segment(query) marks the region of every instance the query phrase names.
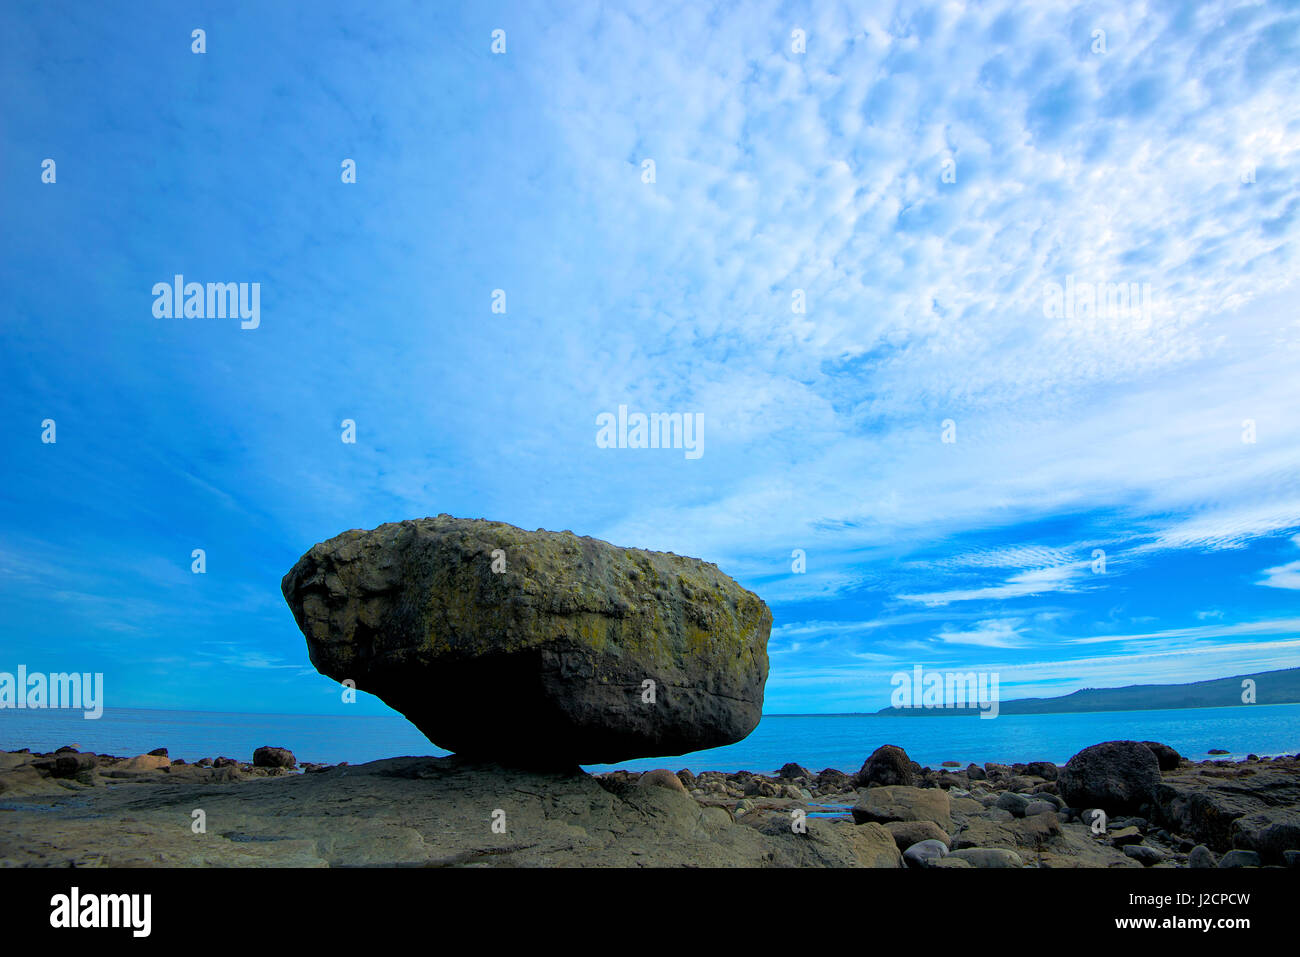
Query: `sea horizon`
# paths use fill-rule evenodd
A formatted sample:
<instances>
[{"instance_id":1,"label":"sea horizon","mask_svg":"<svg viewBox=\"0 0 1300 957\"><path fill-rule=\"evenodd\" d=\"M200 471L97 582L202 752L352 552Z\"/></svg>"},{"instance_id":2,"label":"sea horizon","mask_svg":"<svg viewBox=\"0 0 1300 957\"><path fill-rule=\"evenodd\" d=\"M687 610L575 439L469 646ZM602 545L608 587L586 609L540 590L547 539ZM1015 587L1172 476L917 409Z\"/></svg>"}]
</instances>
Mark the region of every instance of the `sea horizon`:
<instances>
[{"instance_id":1,"label":"sea horizon","mask_svg":"<svg viewBox=\"0 0 1300 957\"><path fill-rule=\"evenodd\" d=\"M1132 711L1005 715L989 721L972 715L933 716L924 721L890 714L765 714L749 737L730 745L678 755L664 755L584 767L587 771L673 769L770 772L791 761L816 771L829 767L852 772L880 744L897 744L920 764L938 768L946 761L1010 764L1042 760L1063 764L1082 748L1108 740L1155 740L1173 747L1190 760L1239 760L1250 754L1266 757L1300 752L1295 729L1300 727L1300 703ZM301 763L352 764L411 755L447 756L401 715L321 715L268 712L221 712L147 708L110 708L98 720L85 720L79 711L7 710L0 716L0 750L52 751L67 744L84 751L129 756L165 747L171 756L190 762L223 756L249 761L255 748L265 745L289 748ZM1223 749L1227 755L1209 755L1209 749Z\"/></svg>"}]
</instances>

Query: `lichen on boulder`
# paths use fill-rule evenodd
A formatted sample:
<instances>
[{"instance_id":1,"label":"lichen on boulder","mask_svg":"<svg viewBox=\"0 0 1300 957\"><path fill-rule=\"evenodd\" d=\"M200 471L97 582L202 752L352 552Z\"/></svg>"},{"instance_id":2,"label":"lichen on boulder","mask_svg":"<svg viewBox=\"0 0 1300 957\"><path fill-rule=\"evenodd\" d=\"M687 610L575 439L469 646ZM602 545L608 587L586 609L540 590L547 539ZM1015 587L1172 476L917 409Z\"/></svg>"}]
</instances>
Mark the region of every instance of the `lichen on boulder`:
<instances>
[{"instance_id":1,"label":"lichen on boulder","mask_svg":"<svg viewBox=\"0 0 1300 957\"><path fill-rule=\"evenodd\" d=\"M305 637L312 664L323 674L376 695L410 719L433 743L448 750L515 765L605 764L637 757L671 755L733 743L746 737L760 719L768 662L766 647L773 617L765 603L707 562L672 554L622 547L568 532L526 531L506 523L438 516L345 532L311 548L284 577L281 589Z\"/></svg>"}]
</instances>

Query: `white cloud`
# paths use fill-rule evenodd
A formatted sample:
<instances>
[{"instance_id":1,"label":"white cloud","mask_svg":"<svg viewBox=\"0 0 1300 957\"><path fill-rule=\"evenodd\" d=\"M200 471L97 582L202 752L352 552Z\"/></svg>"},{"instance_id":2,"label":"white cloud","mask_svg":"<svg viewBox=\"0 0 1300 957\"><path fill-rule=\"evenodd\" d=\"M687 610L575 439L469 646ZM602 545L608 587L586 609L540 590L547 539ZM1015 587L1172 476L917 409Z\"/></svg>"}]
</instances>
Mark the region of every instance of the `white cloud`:
<instances>
[{"instance_id":1,"label":"white cloud","mask_svg":"<svg viewBox=\"0 0 1300 957\"><path fill-rule=\"evenodd\" d=\"M547 64L559 132L581 176L603 199L591 208L590 230L607 238L609 274L653 277L653 288L636 289L637 323L591 330L621 361L618 382L637 381L647 403L673 389L707 416L709 451L693 473L709 493L607 518L597 532L618 541L689 550L746 570L755 555L801 546L842 567L858 548L897 548L1070 510L1114 512L1117 546L1220 548L1300 525L1300 501L1288 484L1300 451L1295 308L1294 167L1300 160L1300 128L1281 66L1237 88L1244 54L1280 14L1265 9L1225 25L1220 6L1198 11L1187 29L1117 3L1090 10L1090 20L1108 23L1108 54L1090 54L1091 29L1064 3L1031 9L899 6L871 21L848 6L808 16L809 54L790 56L777 6L596 19L590 54ZM1043 286L1077 280L1151 283L1150 316L1044 317ZM860 576L845 574L778 582L780 601L862 587ZM1032 594L1033 578L970 591L973 598ZM1026 553L1004 559L1023 570L1087 557ZM659 180L651 187L636 176L640 156L656 158ZM959 426L956 446L939 444L939 422L951 416ZM808 313L790 312L793 289L807 291ZM957 183L942 183L941 162L956 159ZM1258 423L1257 443L1240 441L1245 418ZM596 368L574 380L610 389ZM614 64L635 82L610 84ZM1254 185L1239 179L1248 162L1257 170Z\"/></svg>"},{"instance_id":2,"label":"white cloud","mask_svg":"<svg viewBox=\"0 0 1300 957\"><path fill-rule=\"evenodd\" d=\"M952 602L976 600L998 600L1038 595L1051 592L1073 591L1077 589L1082 572L1089 567L1086 562L1072 565L1057 566L1018 573L1001 584L967 589L957 589L941 592L898 595L901 599L918 602L931 606L948 604Z\"/></svg>"},{"instance_id":3,"label":"white cloud","mask_svg":"<svg viewBox=\"0 0 1300 957\"><path fill-rule=\"evenodd\" d=\"M1295 590L1300 589L1300 560L1263 570L1264 577L1258 584L1269 587Z\"/></svg>"},{"instance_id":4,"label":"white cloud","mask_svg":"<svg viewBox=\"0 0 1300 957\"><path fill-rule=\"evenodd\" d=\"M944 629L935 635L938 640L946 644L970 645L992 648L1010 648L1021 647L1024 643L1021 630L1022 619L991 619L978 622L975 628L961 632Z\"/></svg>"}]
</instances>

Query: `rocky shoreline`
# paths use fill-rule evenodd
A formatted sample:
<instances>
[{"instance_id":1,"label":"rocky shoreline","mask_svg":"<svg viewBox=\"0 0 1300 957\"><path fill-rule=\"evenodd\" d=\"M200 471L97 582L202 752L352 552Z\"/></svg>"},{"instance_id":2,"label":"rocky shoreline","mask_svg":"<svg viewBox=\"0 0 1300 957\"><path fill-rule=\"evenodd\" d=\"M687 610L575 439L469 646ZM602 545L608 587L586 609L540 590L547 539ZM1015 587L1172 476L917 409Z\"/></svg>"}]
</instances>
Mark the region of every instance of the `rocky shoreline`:
<instances>
[{"instance_id":1,"label":"rocky shoreline","mask_svg":"<svg viewBox=\"0 0 1300 957\"><path fill-rule=\"evenodd\" d=\"M299 764L287 748L259 748L250 762L221 757L190 764L169 758L165 749L132 757L86 754L68 746L52 753L0 752L0 866L766 866L960 868L1081 867L1300 867L1300 755L1192 762L1155 742L1108 742L1085 749L1063 767L1047 762L928 768L911 761L900 747L881 746L854 772L787 765L772 773L735 772L522 770L462 758L400 757L356 766Z\"/></svg>"}]
</instances>

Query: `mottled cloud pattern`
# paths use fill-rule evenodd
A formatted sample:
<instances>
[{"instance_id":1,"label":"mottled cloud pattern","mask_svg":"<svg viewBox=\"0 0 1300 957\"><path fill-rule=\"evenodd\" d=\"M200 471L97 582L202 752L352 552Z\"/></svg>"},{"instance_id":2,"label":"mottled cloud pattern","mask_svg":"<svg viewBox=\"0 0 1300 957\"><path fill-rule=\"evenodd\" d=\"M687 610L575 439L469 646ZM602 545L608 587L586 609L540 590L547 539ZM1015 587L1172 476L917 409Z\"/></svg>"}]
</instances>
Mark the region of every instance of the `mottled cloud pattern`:
<instances>
[{"instance_id":1,"label":"mottled cloud pattern","mask_svg":"<svg viewBox=\"0 0 1300 957\"><path fill-rule=\"evenodd\" d=\"M335 692L327 681L300 673L302 644L275 591L278 577L309 544L345 529L445 510L705 557L768 599L775 613L768 712L871 711L888 703L890 674L916 665L1000 670L1004 697L1068 692L1082 686L1192 680L1300 664L1300 374L1300 12L1292 4L744 4L522 4L450 14L394 3L361 15L326 6L305 21L240 5L208 25L209 53L188 57L189 14L161 8L149 29L9 11L15 52L4 72L4 180L33 179L12 193L1 277L15 290L4 404L19 473L0 519L0 568L19 570L2 588L35 650L55 640L96 649L106 628L131 636L130 653L160 674L181 629L202 648L202 671L238 676L242 708L268 698L303 709ZM214 279L262 282L261 327L225 336L152 319L145 293L156 279L208 270ZM703 455L597 446L596 417L620 407L703 415ZM23 430L53 408L96 449L46 472ZM114 513L35 521L52 490L72 501L89 487ZM192 546L205 546L225 592L196 592L185 568ZM58 199L37 191L36 163L62 149ZM45 621L31 593L57 585L68 598L57 620ZM356 186L338 185L341 158L356 158ZM338 442L341 419L357 422L355 447ZM489 52L493 28L510 37L504 56ZM56 49L67 69L41 73ZM171 700L141 684L140 702Z\"/></svg>"}]
</instances>

